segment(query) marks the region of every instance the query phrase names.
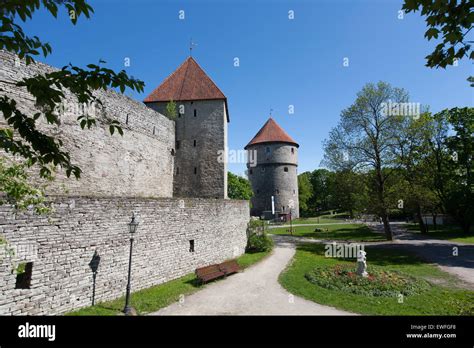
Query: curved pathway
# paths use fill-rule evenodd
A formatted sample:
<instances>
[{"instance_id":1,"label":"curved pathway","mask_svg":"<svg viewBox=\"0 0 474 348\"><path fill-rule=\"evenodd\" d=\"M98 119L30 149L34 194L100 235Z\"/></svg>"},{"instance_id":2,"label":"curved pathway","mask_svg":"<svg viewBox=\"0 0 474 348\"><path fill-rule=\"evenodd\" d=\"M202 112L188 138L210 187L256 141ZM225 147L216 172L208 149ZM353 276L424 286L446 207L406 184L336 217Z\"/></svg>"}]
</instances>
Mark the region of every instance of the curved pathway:
<instances>
[{"instance_id":1,"label":"curved pathway","mask_svg":"<svg viewBox=\"0 0 474 348\"><path fill-rule=\"evenodd\" d=\"M244 271L208 285L203 289L189 296L185 297L183 303L175 303L150 315L350 315L351 313L315 303L292 295L278 284L278 277L292 258L295 252L294 244L282 241L277 241L272 254L257 264L248 268Z\"/></svg>"}]
</instances>

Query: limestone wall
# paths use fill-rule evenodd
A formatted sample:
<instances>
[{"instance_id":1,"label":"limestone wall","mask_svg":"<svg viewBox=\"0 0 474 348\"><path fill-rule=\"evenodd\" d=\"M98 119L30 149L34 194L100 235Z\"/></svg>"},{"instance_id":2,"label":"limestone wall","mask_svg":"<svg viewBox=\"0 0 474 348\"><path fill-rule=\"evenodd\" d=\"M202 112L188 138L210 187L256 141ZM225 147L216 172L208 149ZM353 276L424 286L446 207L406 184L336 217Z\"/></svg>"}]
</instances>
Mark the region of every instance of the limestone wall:
<instances>
[{"instance_id":1,"label":"limestone wall","mask_svg":"<svg viewBox=\"0 0 474 348\"><path fill-rule=\"evenodd\" d=\"M242 255L246 244L246 226L249 216L249 206L247 201L205 199L170 199L55 197L55 212L49 217L16 212L10 206L0 206L0 235L8 242L0 245L0 315L22 315L59 314L91 304L93 279L89 264L96 250L101 257L96 280L96 302L112 299L124 295L126 286L129 249L129 238L128 225L133 211L138 216L139 224L134 245L132 277L132 291L148 287L174 279L194 271L198 267L219 262ZM19 261L33 262L31 289L15 289L16 275L11 271ZM195 252L189 252L190 240L194 240ZM8 248L16 251L14 256L9 256Z\"/></svg>"},{"instance_id":2,"label":"limestone wall","mask_svg":"<svg viewBox=\"0 0 474 348\"><path fill-rule=\"evenodd\" d=\"M70 153L72 162L80 167L83 171L81 180L67 179L60 171L54 183L49 186L47 194L54 194L113 196L171 197L173 192L173 174L174 158L172 154L175 142L175 126L174 122L143 104L121 94L110 90L97 92L97 96L101 99L105 106L105 115L97 115L97 126L82 131L77 121L79 105L70 93L60 115L61 125L54 127L41 122L40 127L63 141L65 149ZM0 88L9 96L15 99L22 110L32 115L37 111L33 99L26 89L18 88L11 84L23 78L57 70L53 67L40 63L26 65L14 55L0 50ZM107 124L111 120L120 120L124 133L123 137L118 134L110 135ZM0 116L0 127L5 125L4 119ZM93 105L87 108L92 113L96 110Z\"/></svg>"}]
</instances>

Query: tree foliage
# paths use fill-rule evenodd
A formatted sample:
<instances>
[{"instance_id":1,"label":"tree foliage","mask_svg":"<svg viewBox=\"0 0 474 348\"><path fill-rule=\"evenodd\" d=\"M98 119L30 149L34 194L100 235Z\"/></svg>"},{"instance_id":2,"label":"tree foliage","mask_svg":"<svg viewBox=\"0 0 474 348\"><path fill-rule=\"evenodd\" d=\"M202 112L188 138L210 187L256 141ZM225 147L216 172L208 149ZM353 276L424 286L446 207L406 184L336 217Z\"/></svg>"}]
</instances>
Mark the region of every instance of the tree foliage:
<instances>
[{"instance_id":1,"label":"tree foliage","mask_svg":"<svg viewBox=\"0 0 474 348\"><path fill-rule=\"evenodd\" d=\"M253 192L250 183L247 179L229 172L228 173L228 197L231 199L235 199L248 200L253 196Z\"/></svg>"},{"instance_id":2,"label":"tree foliage","mask_svg":"<svg viewBox=\"0 0 474 348\"><path fill-rule=\"evenodd\" d=\"M26 209L31 206L37 213L41 214L50 212L51 210L45 199L44 190L31 185L28 180L28 176L26 172L27 165L11 162L4 158L0 158L0 191L2 194L0 197L0 204L12 204L16 208L22 210Z\"/></svg>"},{"instance_id":3,"label":"tree foliage","mask_svg":"<svg viewBox=\"0 0 474 348\"><path fill-rule=\"evenodd\" d=\"M310 179L312 174L309 172L305 172L297 176L299 177L296 179L298 180L299 206L301 216L309 216L309 206L308 204L313 194L313 190Z\"/></svg>"},{"instance_id":4,"label":"tree foliage","mask_svg":"<svg viewBox=\"0 0 474 348\"><path fill-rule=\"evenodd\" d=\"M371 169L375 170L374 183L377 200L377 213L382 218L387 239L393 239L388 219L388 211L389 207L386 198L386 181L391 174L391 170L384 170L384 168L392 168L396 160L396 140L403 117L387 109L387 105L395 106L408 102L408 95L406 91L399 88L395 88L384 82L380 82L376 84L366 84L358 94L355 102L341 113L341 118L337 127L333 128L324 144L325 153L323 163L332 169L338 170L351 169L358 171L365 171Z\"/></svg>"},{"instance_id":5,"label":"tree foliage","mask_svg":"<svg viewBox=\"0 0 474 348\"><path fill-rule=\"evenodd\" d=\"M57 106L65 100L65 90L69 91L77 100L79 104L96 104L102 107L102 102L95 96L94 91L110 88L118 88L122 94L128 88L141 92L144 86L143 82L128 76L124 69L118 73L101 65L106 62L100 60L98 65L90 64L84 69L71 64L64 66L61 70L35 76L16 82L0 81L6 84L10 83L17 87L26 89L33 97L39 111L33 114L21 111L16 100L4 94L0 98L0 109L9 127L0 129L0 147L7 152L21 156L27 160L28 165L38 164L40 171L40 176L47 177L51 174L50 165L59 166L64 169L67 176L73 174L76 178L80 177L81 169L75 164L59 139L45 133L37 127L37 120L44 119L48 124L60 126L60 116L57 111ZM43 8L53 16L57 18L60 8L65 8L72 24L76 24L80 15L89 18L93 11L92 7L83 0L3 0L0 15L0 49L4 49L17 55L20 59L24 59L27 65L33 63L36 56L46 56L52 52L51 46L47 43L43 43L37 36L31 37L25 34L18 22L18 18L25 23L38 9ZM77 115L77 120L81 128L89 128L95 124L95 119L86 113ZM109 130L111 134L116 132L124 134L118 121L114 120L109 123Z\"/></svg>"},{"instance_id":6,"label":"tree foliage","mask_svg":"<svg viewBox=\"0 0 474 348\"><path fill-rule=\"evenodd\" d=\"M425 33L425 37L429 40L435 39L440 40L433 52L426 57L426 66L433 68L445 68L449 65L453 65L456 59L460 60L465 57L474 61L474 53L472 50L471 45L467 39L467 35L473 27L474 19L474 2L470 0L459 0L455 1L451 0L405 0L402 9L407 13L420 11L421 15L425 16L425 20L428 28ZM474 77L471 77L467 80L474 84Z\"/></svg>"},{"instance_id":7,"label":"tree foliage","mask_svg":"<svg viewBox=\"0 0 474 348\"><path fill-rule=\"evenodd\" d=\"M172 100L171 100L167 103L166 108L166 114L169 119L174 120L176 119L178 113L177 112L177 108L176 103Z\"/></svg>"}]
</instances>

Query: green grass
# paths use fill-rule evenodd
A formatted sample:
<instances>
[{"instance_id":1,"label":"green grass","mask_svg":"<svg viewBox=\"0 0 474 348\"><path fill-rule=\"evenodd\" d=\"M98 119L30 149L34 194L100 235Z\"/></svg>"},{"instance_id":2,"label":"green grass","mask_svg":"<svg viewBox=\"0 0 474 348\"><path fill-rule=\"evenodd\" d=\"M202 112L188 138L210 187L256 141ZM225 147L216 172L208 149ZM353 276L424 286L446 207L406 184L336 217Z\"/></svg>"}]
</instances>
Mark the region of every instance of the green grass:
<instances>
[{"instance_id":1,"label":"green grass","mask_svg":"<svg viewBox=\"0 0 474 348\"><path fill-rule=\"evenodd\" d=\"M344 222L347 217L348 219L348 214L346 213L340 213L338 214L332 214L322 215L319 217L310 217L293 219L292 223L295 224L316 224L320 223L322 224L338 222ZM284 225L289 225L290 223L288 222Z\"/></svg>"},{"instance_id":2,"label":"green grass","mask_svg":"<svg viewBox=\"0 0 474 348\"><path fill-rule=\"evenodd\" d=\"M327 240L340 240L363 241L380 241L387 240L383 234L376 233L371 230L364 224L339 224L337 225L315 226L305 226L293 227L293 235L296 236ZM269 229L268 232L272 234L289 235L289 226L279 228ZM321 232L315 232L316 228L324 230Z\"/></svg>"},{"instance_id":3,"label":"green grass","mask_svg":"<svg viewBox=\"0 0 474 348\"><path fill-rule=\"evenodd\" d=\"M429 229L428 234L424 235L430 238L446 240L457 242L467 243L474 244L474 225L471 231L471 235L466 235L459 226L453 225L438 225L436 229L431 225L428 226ZM408 230L415 233L420 233L418 224L409 224L407 227Z\"/></svg>"},{"instance_id":4,"label":"green grass","mask_svg":"<svg viewBox=\"0 0 474 348\"><path fill-rule=\"evenodd\" d=\"M293 260L288 268L280 275L279 280L283 287L294 294L321 304L327 305L351 312L372 315L474 315L474 291L466 290L459 287L457 278L440 270L436 266L426 263L412 254L396 250L373 247L366 247L369 273L371 265L382 266L385 270L402 272L415 277L425 279L431 284L429 290L418 295L407 296L403 299L403 303L399 303L397 297L373 297L326 289L311 283L305 278L305 274L310 271L316 266L329 266L337 264L351 264L355 267L355 260L344 260L324 257L324 246L320 244L308 243L299 246Z\"/></svg>"},{"instance_id":5,"label":"green grass","mask_svg":"<svg viewBox=\"0 0 474 348\"><path fill-rule=\"evenodd\" d=\"M194 273L192 273L180 278L149 288L132 293L131 298L131 304L137 311L141 315L156 311L169 305L179 300L181 295L189 295L201 289L206 286L199 284ZM122 315L122 311L125 303L125 296L114 300L100 303L93 306L87 307L65 314L72 316L109 316ZM249 253L244 254L237 259L238 264L244 269L258 262L271 253L270 251L267 252Z\"/></svg>"}]
</instances>

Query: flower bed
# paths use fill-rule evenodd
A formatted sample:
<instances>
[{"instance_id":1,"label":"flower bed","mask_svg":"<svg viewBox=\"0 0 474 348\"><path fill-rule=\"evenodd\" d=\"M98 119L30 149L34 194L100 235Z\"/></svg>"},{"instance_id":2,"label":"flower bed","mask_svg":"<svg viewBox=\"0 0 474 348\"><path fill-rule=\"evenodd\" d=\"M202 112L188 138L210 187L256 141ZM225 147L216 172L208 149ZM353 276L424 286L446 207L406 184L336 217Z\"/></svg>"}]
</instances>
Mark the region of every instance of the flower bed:
<instances>
[{"instance_id":1,"label":"flower bed","mask_svg":"<svg viewBox=\"0 0 474 348\"><path fill-rule=\"evenodd\" d=\"M396 271L388 271L378 267L371 266L368 270L368 277L362 277L357 275L355 267L348 265L337 265L329 267L325 266L317 267L305 274L306 279L310 282L321 287L332 290L336 290L369 296L391 297L400 295L409 296L421 293L429 289L431 285L424 280L415 278Z\"/></svg>"}]
</instances>

